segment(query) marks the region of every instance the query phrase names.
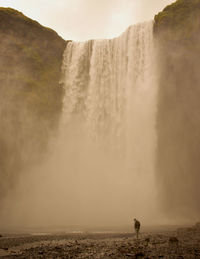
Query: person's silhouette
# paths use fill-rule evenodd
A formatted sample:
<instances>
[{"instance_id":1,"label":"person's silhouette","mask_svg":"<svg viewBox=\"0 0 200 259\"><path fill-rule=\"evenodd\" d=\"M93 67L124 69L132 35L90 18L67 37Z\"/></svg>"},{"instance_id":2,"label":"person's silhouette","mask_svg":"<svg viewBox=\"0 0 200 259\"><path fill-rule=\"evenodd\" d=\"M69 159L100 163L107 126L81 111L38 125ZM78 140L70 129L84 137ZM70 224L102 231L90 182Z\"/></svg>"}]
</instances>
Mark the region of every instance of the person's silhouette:
<instances>
[{"instance_id":1,"label":"person's silhouette","mask_svg":"<svg viewBox=\"0 0 200 259\"><path fill-rule=\"evenodd\" d=\"M134 225L137 238L138 238L139 233L140 229L140 225L141 225L139 221L138 220L134 218Z\"/></svg>"}]
</instances>

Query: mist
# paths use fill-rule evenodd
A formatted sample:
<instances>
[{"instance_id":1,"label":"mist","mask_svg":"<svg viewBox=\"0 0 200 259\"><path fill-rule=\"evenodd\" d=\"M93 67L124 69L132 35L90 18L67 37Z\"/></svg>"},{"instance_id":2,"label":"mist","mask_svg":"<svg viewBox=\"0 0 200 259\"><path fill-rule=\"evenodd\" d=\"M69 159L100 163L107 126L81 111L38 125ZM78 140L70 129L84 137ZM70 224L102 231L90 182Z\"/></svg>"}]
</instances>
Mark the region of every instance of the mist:
<instances>
[{"instance_id":1,"label":"mist","mask_svg":"<svg viewBox=\"0 0 200 259\"><path fill-rule=\"evenodd\" d=\"M46 227L50 229L57 226L67 227L72 226L124 226L133 224L133 218L139 218L144 225L172 224L187 224L198 220L199 214L199 175L198 171L199 135L199 92L198 88L199 76L198 67L199 39L198 35L192 35L191 43L180 40L178 45L176 41L180 35L166 30L156 40L153 21L132 25L125 29L130 24L148 19L155 13L155 9L163 7L172 1L127 1L127 5L120 1L86 1L60 2L54 10L45 6L46 13L39 11L45 25L59 26L59 33L67 39L82 40L66 42L55 34L52 39L47 32L44 42L41 38L41 34L35 35L30 34L30 39L25 42L16 41L14 31L8 39L1 38L4 45L0 64L3 76L0 100L0 111L2 126L0 130L1 160L0 169L1 177L1 200L0 225L2 229L17 229ZM15 53L12 64L10 56L11 49ZM34 7L35 2L31 1L26 6ZM10 74L2 70L9 66ZM56 41L54 37L59 37L59 42L55 48ZM43 45L40 50L37 44L41 41ZM22 29L21 38L25 37ZM37 57L44 56L42 61ZM91 38L97 39L82 41ZM13 50L13 41L16 45Z\"/></svg>"},{"instance_id":2,"label":"mist","mask_svg":"<svg viewBox=\"0 0 200 259\"><path fill-rule=\"evenodd\" d=\"M3 214L1 218L1 224L15 227L64 226L122 226L131 225L134 217L138 217L147 225L156 223L159 219L155 183L156 134L155 130L157 83L155 53L153 38L153 22L132 26L119 37L111 40L97 40L80 43L68 42L64 55L62 84L65 89L62 117L60 121L60 128L56 136L51 141L48 155L42 164L30 168L28 173L21 173L14 191L10 192L4 202ZM127 56L122 55L127 51Z\"/></svg>"},{"instance_id":3,"label":"mist","mask_svg":"<svg viewBox=\"0 0 200 259\"><path fill-rule=\"evenodd\" d=\"M166 40L164 44L162 40L166 39L165 29L158 38L159 62L162 68L160 72L160 83L163 87L158 90L158 114L157 121L158 143L158 153L156 165L157 169L157 186L159 194L159 198L162 210L168 218L178 222L184 222L189 223L199 221L199 159L197 158L199 151L199 91L198 87L200 78L198 68L200 64L198 58L200 37L195 33L190 36L190 43L186 44L184 40L180 40L179 44ZM194 25L197 21L194 18Z\"/></svg>"},{"instance_id":4,"label":"mist","mask_svg":"<svg viewBox=\"0 0 200 259\"><path fill-rule=\"evenodd\" d=\"M35 165L39 166L46 156L50 139L52 139L56 131L62 106L62 89L59 84L62 61L62 55L65 42L56 34L43 29L40 25L32 21L18 12L11 9L1 8L0 14L1 24L0 32L1 36L1 42L0 79L1 83L0 96L0 115L1 119L0 138L0 174L1 178L0 185L0 193L1 217L9 206L9 200L13 200L12 205L15 206L15 194L20 194L21 190L19 186L20 177L28 177ZM10 224L2 221L1 221L1 226ZM50 66L46 69L48 64L54 64L56 67ZM18 208L20 208L20 200L17 200ZM14 211L13 212L13 221L15 220ZM24 22L25 18L28 23Z\"/></svg>"}]
</instances>

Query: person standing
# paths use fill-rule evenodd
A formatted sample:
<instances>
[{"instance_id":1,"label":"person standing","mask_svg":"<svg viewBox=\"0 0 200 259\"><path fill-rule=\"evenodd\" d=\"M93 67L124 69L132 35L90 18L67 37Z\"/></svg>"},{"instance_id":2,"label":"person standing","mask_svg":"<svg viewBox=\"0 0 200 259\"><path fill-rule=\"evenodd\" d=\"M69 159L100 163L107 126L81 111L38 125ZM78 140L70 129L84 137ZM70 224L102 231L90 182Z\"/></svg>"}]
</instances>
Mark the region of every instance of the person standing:
<instances>
[{"instance_id":1,"label":"person standing","mask_svg":"<svg viewBox=\"0 0 200 259\"><path fill-rule=\"evenodd\" d=\"M134 225L137 238L138 239L140 229L140 225L141 225L139 221L135 218L134 219Z\"/></svg>"}]
</instances>

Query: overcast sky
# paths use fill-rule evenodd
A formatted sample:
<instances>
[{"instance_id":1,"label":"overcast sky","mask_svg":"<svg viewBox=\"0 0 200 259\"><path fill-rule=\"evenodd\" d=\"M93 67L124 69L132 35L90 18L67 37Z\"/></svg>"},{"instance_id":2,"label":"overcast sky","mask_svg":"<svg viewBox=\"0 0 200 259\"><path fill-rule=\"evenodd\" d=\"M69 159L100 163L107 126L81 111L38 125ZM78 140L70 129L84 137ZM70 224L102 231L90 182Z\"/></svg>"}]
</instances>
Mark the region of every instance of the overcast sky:
<instances>
[{"instance_id":1,"label":"overcast sky","mask_svg":"<svg viewBox=\"0 0 200 259\"><path fill-rule=\"evenodd\" d=\"M65 39L80 40L87 40L93 38L111 38L117 36L123 32L129 25L144 21L153 19L154 15L163 9L167 5L175 1L176 0L0 0L0 7L12 7L22 12L29 17L37 21L43 25L51 28L57 31L57 33Z\"/></svg>"}]
</instances>

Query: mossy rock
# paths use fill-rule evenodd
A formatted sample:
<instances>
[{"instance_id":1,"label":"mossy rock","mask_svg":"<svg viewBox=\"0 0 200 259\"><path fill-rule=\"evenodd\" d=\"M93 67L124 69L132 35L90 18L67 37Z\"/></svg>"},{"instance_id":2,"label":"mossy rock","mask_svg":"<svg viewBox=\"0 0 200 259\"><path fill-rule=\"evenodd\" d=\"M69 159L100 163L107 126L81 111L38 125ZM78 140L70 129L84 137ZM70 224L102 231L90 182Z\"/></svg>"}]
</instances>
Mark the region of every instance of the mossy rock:
<instances>
[{"instance_id":1,"label":"mossy rock","mask_svg":"<svg viewBox=\"0 0 200 259\"><path fill-rule=\"evenodd\" d=\"M158 35L162 34L163 41L164 40L177 42L175 41L186 41L184 42L191 41L195 38L200 31L200 0L178 0L172 4L165 7L163 11L157 14L154 18L155 23L154 24L154 30L157 36Z\"/></svg>"},{"instance_id":2,"label":"mossy rock","mask_svg":"<svg viewBox=\"0 0 200 259\"><path fill-rule=\"evenodd\" d=\"M0 74L0 114L1 118L0 137L0 175L1 179L0 188L0 197L10 186L14 185L19 173L23 171L29 172L31 166L40 162L44 156L50 139L57 129L59 120L62 110L62 102L64 91L59 82L61 75L61 69L64 50L66 46L66 42L54 31L41 25L37 22L26 17L22 13L10 8L0 8Z\"/></svg>"}]
</instances>

